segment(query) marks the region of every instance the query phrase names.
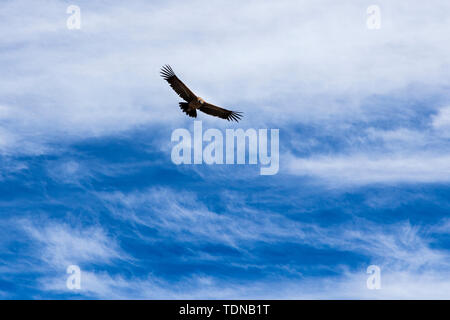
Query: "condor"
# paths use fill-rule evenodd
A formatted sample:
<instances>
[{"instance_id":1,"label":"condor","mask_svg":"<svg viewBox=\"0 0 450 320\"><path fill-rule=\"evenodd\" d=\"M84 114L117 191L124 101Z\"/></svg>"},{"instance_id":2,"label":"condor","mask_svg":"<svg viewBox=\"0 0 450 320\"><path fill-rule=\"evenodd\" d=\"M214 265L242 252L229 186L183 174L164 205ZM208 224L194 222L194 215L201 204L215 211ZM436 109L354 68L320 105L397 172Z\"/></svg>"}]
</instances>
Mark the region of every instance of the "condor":
<instances>
[{"instance_id":1,"label":"condor","mask_svg":"<svg viewBox=\"0 0 450 320\"><path fill-rule=\"evenodd\" d=\"M197 96L177 77L172 69L169 65L165 65L161 70L161 76L169 83L172 88L180 97L187 102L180 102L179 105L183 112L189 116L195 118L197 117L197 109L207 114L225 119L229 121L234 121L238 122L242 116L242 112L231 111L211 104L205 101L201 98Z\"/></svg>"}]
</instances>

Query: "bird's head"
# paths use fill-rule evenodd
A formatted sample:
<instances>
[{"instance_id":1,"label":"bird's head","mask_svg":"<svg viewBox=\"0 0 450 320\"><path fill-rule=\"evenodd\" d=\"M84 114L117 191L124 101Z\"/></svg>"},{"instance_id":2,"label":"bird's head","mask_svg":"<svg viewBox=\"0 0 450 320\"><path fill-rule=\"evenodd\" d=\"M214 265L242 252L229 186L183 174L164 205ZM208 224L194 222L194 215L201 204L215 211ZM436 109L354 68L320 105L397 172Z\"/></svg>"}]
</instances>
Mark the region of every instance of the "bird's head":
<instances>
[{"instance_id":1,"label":"bird's head","mask_svg":"<svg viewBox=\"0 0 450 320\"><path fill-rule=\"evenodd\" d=\"M204 104L205 102L201 97L197 97L197 99L200 104Z\"/></svg>"}]
</instances>

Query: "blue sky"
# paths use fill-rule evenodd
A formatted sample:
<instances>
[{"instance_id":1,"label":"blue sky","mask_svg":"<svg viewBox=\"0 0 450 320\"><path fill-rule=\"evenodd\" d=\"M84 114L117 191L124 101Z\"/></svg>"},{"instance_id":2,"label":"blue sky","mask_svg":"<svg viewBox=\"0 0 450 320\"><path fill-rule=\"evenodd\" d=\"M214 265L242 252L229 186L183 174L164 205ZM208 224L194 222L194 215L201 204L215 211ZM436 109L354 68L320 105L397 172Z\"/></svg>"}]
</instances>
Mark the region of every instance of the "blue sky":
<instances>
[{"instance_id":1,"label":"blue sky","mask_svg":"<svg viewBox=\"0 0 450 320\"><path fill-rule=\"evenodd\" d=\"M0 195L0 299L172 299L329 298L333 299L450 298L450 93L450 47L446 38L450 31L449 4L442 1L273 1L215 1L35 1L1 1L0 6ZM193 121L178 110L179 99L159 75L160 66L168 64L196 93L211 102L244 112L244 119L238 124L200 114L204 128L280 129L280 171L274 176L261 176L255 165L174 165L171 160L171 132L179 127L193 131ZM81 30L68 30L66 7L74 4L81 8ZM377 264L381 270L381 290L368 290L366 267ZM377 4L381 10L381 29L369 30L366 25L368 5ZM81 270L81 290L71 290L66 287L68 265L78 265Z\"/></svg>"}]
</instances>

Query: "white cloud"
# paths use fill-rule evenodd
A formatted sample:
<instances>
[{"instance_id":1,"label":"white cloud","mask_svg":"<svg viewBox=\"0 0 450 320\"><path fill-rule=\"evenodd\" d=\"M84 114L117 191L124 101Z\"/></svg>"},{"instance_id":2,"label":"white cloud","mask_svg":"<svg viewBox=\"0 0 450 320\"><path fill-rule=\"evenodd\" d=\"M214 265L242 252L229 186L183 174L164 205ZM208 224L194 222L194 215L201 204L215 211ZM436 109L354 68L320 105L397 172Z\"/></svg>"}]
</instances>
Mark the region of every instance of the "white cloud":
<instances>
[{"instance_id":1,"label":"white cloud","mask_svg":"<svg viewBox=\"0 0 450 320\"><path fill-rule=\"evenodd\" d=\"M254 281L250 284L229 281L225 283L220 279L208 276L196 276L169 283L151 275L143 278L128 278L118 275L111 275L106 272L83 272L82 276L81 289L78 293L83 296L101 299L448 299L450 282L448 278L449 274L445 272L428 271L424 272L403 271L393 270L389 268L381 268L381 290L370 290L366 287L367 275L363 266L360 271L345 272L339 276L327 277L286 279L281 277L276 281ZM41 278L42 289L51 292L67 293L64 283L60 278Z\"/></svg>"},{"instance_id":2,"label":"white cloud","mask_svg":"<svg viewBox=\"0 0 450 320\"><path fill-rule=\"evenodd\" d=\"M447 258L444 252L430 248L429 243L422 235L424 230L407 222L381 227L364 220L355 220L351 223L338 226L334 226L332 230L310 223L293 221L279 213L260 210L256 211L245 205L240 197L235 195L222 201L231 204L225 215L208 210L201 202L195 193L177 191L169 189L151 189L144 192L118 193L104 193L99 195L111 213L126 220L159 230L159 236L168 235L173 240L200 242L225 243L246 253L254 242L279 243L286 241L308 245L319 249L331 247L337 250L350 250L371 256L375 259L394 262L397 266L416 268L428 263L438 265Z\"/></svg>"},{"instance_id":3,"label":"white cloud","mask_svg":"<svg viewBox=\"0 0 450 320\"><path fill-rule=\"evenodd\" d=\"M350 1L341 2L329 1L285 1L267 2L220 1L206 7L203 1L177 2L154 4L145 1L111 2L106 6L85 2L79 4L82 11L82 29L78 31L66 29L66 2L22 1L1 3L2 24L7 25L0 33L6 48L0 55L0 65L5 75L0 81L1 103L15 111L4 117L3 136L11 141L8 145L18 147L25 141L36 146L57 140L115 133L141 125L168 123L178 125L186 120L178 109L176 96L158 74L161 64L170 63L178 74L200 95L216 103L244 111L246 123L261 126L269 122L279 123L360 119L365 111L361 108L364 100L375 94L390 94L414 84L425 83L435 91L449 83L444 66L449 64L448 45L441 36L450 31L449 18L444 14L450 5L441 1L424 2L414 1L406 5L390 1L379 2L382 12L382 29L370 32L366 27L366 5ZM419 62L421 67L410 68ZM371 113L376 113L377 105Z\"/></svg>"},{"instance_id":4,"label":"white cloud","mask_svg":"<svg viewBox=\"0 0 450 320\"><path fill-rule=\"evenodd\" d=\"M310 176L316 177L326 182L337 186L345 184L352 184L356 185L376 183L419 183L450 182L450 156L446 154L419 154L386 154L384 155L376 154L371 157L370 154L354 154L339 156L320 156L308 158L303 158L291 157L287 164L288 172L295 175Z\"/></svg>"},{"instance_id":5,"label":"white cloud","mask_svg":"<svg viewBox=\"0 0 450 320\"><path fill-rule=\"evenodd\" d=\"M374 140L380 139L384 143L384 147L388 149L395 150L402 150L410 148L416 149L420 147L426 146L430 142L431 138L429 132L422 132L405 128L399 128L392 130L379 130L372 128L367 129L367 135L369 139Z\"/></svg>"},{"instance_id":6,"label":"white cloud","mask_svg":"<svg viewBox=\"0 0 450 320\"><path fill-rule=\"evenodd\" d=\"M437 115L433 117L433 126L436 128L446 127L450 126L450 107L445 107L440 109L438 114Z\"/></svg>"},{"instance_id":7,"label":"white cloud","mask_svg":"<svg viewBox=\"0 0 450 320\"><path fill-rule=\"evenodd\" d=\"M369 290L366 286L366 281L369 275L365 274L363 267L360 272L348 273L341 277L337 278L332 278L318 279L317 281L309 280L303 284L287 285L288 291L285 295L285 298L296 299L370 299L448 299L450 282L447 274L435 272L425 273L420 273L400 271L394 271L387 269L381 269L381 290Z\"/></svg>"},{"instance_id":8,"label":"white cloud","mask_svg":"<svg viewBox=\"0 0 450 320\"><path fill-rule=\"evenodd\" d=\"M450 138L450 106L448 107L444 107L438 110L438 113L432 117L432 125L435 130L440 133L443 137L448 138Z\"/></svg>"},{"instance_id":9,"label":"white cloud","mask_svg":"<svg viewBox=\"0 0 450 320\"><path fill-rule=\"evenodd\" d=\"M296 230L291 229L289 234L285 233L285 227L291 223L288 219L268 213L262 215L261 213L244 206L237 208L228 208L232 210L239 210L239 216L220 215L210 210L202 203L194 192L177 191L163 188L157 188L126 194L119 192L97 194L111 213L125 220L151 227L159 230L159 236L169 236L172 240L175 235L182 239L197 242L202 241L224 243L237 248L244 241L280 241L291 237L304 239L305 235L300 224ZM235 203L236 199L232 199L231 203ZM308 226L309 229L315 226Z\"/></svg>"},{"instance_id":10,"label":"white cloud","mask_svg":"<svg viewBox=\"0 0 450 320\"><path fill-rule=\"evenodd\" d=\"M65 271L68 266L74 264L76 265L86 263L100 263L104 264L112 261L115 259L122 259L128 257L121 251L117 242L106 234L104 230L98 226L85 227L83 228L72 227L67 224L62 224L54 222L48 222L44 225L38 225L34 224L29 221L20 221L24 229L31 238L39 249L36 253L40 253L38 257L51 268Z\"/></svg>"}]
</instances>

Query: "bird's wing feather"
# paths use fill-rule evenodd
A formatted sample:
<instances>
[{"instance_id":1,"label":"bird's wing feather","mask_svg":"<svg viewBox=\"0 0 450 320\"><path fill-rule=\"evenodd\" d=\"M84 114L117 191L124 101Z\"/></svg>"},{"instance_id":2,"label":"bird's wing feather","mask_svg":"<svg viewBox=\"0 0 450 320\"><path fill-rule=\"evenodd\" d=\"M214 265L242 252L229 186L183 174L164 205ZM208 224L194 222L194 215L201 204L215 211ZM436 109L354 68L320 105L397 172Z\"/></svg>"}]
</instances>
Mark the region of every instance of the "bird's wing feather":
<instances>
[{"instance_id":1,"label":"bird's wing feather","mask_svg":"<svg viewBox=\"0 0 450 320\"><path fill-rule=\"evenodd\" d=\"M195 99L196 99L196 95L176 76L172 69L169 65L165 65L161 70L161 75L170 85L175 92L183 99L187 102L189 102Z\"/></svg>"},{"instance_id":2,"label":"bird's wing feather","mask_svg":"<svg viewBox=\"0 0 450 320\"><path fill-rule=\"evenodd\" d=\"M217 106L207 103L203 103L199 109L203 112L213 116L219 117L225 119L229 121L234 121L238 122L241 118L243 113L234 111L227 110Z\"/></svg>"}]
</instances>

